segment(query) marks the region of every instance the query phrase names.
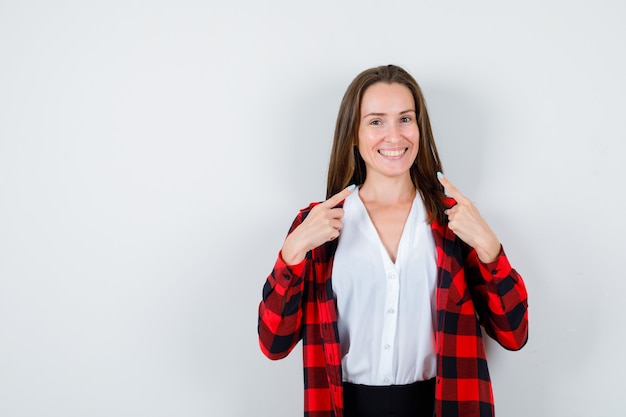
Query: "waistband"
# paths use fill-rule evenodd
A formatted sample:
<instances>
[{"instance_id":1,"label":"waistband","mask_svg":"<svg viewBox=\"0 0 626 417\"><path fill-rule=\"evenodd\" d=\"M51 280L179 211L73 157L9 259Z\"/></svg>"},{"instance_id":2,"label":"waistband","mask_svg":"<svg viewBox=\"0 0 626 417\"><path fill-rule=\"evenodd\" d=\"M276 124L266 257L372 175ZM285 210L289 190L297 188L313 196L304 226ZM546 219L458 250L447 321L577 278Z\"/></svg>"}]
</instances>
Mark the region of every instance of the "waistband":
<instances>
[{"instance_id":1,"label":"waistband","mask_svg":"<svg viewBox=\"0 0 626 417\"><path fill-rule=\"evenodd\" d=\"M384 417L388 416L401 417L432 417L434 409L435 378L424 381L420 381L406 385L374 386L355 384L344 382L344 417Z\"/></svg>"}]
</instances>

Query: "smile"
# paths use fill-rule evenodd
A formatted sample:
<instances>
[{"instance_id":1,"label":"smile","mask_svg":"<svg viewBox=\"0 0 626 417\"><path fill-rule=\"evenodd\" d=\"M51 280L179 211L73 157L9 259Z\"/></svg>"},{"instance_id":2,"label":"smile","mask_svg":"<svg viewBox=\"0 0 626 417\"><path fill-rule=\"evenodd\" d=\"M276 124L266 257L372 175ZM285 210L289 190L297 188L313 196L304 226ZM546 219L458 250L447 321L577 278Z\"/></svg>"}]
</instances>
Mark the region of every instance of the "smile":
<instances>
[{"instance_id":1,"label":"smile","mask_svg":"<svg viewBox=\"0 0 626 417\"><path fill-rule=\"evenodd\" d=\"M378 151L382 156L389 157L398 157L403 155L407 150L405 147L404 149L398 150L378 150Z\"/></svg>"}]
</instances>

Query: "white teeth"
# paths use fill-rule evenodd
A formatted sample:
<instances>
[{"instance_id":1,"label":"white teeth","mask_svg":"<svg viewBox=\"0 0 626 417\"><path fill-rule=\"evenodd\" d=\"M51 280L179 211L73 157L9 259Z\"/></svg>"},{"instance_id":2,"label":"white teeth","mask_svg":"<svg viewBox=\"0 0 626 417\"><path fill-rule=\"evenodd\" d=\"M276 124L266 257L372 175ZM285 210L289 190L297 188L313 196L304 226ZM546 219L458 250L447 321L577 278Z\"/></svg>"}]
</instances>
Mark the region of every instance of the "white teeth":
<instances>
[{"instance_id":1,"label":"white teeth","mask_svg":"<svg viewBox=\"0 0 626 417\"><path fill-rule=\"evenodd\" d=\"M402 149L402 150L389 151L385 150L379 150L379 153L384 156L389 157L397 157L402 155L405 153L406 149Z\"/></svg>"}]
</instances>

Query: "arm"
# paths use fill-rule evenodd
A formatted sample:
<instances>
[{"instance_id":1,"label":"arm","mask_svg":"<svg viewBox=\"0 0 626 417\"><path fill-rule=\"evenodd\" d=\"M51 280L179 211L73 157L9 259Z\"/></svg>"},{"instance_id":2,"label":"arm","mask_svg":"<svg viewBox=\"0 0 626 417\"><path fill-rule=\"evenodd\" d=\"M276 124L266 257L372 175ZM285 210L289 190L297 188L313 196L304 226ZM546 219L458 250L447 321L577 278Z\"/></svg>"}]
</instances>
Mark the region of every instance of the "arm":
<instances>
[{"instance_id":1,"label":"arm","mask_svg":"<svg viewBox=\"0 0 626 417\"><path fill-rule=\"evenodd\" d=\"M310 205L308 209L301 211L293 223L273 269L267 280L263 289L263 299L259 307L259 320L258 329L260 346L263 353L271 359L279 359L285 357L293 348L301 338L302 306L305 283L305 275L311 261L306 255L312 250L329 241L338 237L342 225L343 209L337 206L356 188L351 185L322 203Z\"/></svg>"},{"instance_id":2,"label":"arm","mask_svg":"<svg viewBox=\"0 0 626 417\"><path fill-rule=\"evenodd\" d=\"M489 335L504 347L511 350L521 349L527 341L528 333L527 292L522 278L511 266L497 237L471 201L461 194L451 182L440 173L438 173L439 180L456 203L452 208L446 210L449 229L455 233L462 242L466 280L481 324Z\"/></svg>"},{"instance_id":3,"label":"arm","mask_svg":"<svg viewBox=\"0 0 626 417\"><path fill-rule=\"evenodd\" d=\"M304 290L304 274L307 260L302 261L295 265L287 265L283 259L281 250L272 271L268 277L263 288L262 300L259 306L258 326L259 342L262 352L269 358L274 360L283 358L288 355L300 339L301 335L302 309L302 297ZM302 222L303 216L302 211L291 226L290 233Z\"/></svg>"}]
</instances>

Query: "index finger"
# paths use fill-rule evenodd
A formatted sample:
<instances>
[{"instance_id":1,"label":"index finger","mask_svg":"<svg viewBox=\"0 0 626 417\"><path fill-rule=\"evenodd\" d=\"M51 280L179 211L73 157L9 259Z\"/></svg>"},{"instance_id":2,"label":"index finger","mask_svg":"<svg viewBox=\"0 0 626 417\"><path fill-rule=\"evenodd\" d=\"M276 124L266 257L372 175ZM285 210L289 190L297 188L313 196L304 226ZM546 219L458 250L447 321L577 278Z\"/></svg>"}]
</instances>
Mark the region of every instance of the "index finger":
<instances>
[{"instance_id":1,"label":"index finger","mask_svg":"<svg viewBox=\"0 0 626 417\"><path fill-rule=\"evenodd\" d=\"M336 194L327 199L325 202L321 203L322 205L330 207L334 207L342 201L349 195L353 192L356 187L356 185L352 184Z\"/></svg>"},{"instance_id":2,"label":"index finger","mask_svg":"<svg viewBox=\"0 0 626 417\"><path fill-rule=\"evenodd\" d=\"M450 196L455 199L458 203L470 201L462 194L441 172L437 172L437 176L440 182L445 188Z\"/></svg>"}]
</instances>

